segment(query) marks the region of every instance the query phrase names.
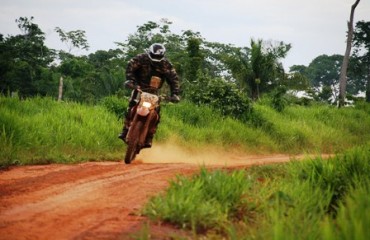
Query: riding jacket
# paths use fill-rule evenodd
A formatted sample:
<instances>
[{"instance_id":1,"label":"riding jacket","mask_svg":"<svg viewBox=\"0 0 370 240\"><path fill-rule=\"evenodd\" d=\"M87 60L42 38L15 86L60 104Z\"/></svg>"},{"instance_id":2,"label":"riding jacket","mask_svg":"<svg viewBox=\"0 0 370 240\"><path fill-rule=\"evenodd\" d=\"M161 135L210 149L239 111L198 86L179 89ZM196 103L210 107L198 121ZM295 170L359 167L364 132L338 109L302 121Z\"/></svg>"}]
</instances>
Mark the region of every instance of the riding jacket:
<instances>
[{"instance_id":1,"label":"riding jacket","mask_svg":"<svg viewBox=\"0 0 370 240\"><path fill-rule=\"evenodd\" d=\"M149 88L155 91L159 90L162 86L165 80L170 87L171 93L173 95L178 95L180 90L179 89L179 80L176 72L171 63L165 58L159 62L155 62L150 59L146 53L142 53L133 58L128 62L126 70L126 81L125 85L131 88L138 86L143 89L145 88Z\"/></svg>"}]
</instances>

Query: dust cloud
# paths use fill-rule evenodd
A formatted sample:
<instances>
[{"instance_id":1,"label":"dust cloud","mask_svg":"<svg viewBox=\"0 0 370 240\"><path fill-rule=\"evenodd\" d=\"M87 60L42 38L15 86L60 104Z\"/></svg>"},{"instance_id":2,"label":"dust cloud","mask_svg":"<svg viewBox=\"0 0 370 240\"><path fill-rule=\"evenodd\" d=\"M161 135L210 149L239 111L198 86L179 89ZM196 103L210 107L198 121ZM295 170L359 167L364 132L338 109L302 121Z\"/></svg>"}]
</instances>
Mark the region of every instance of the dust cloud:
<instances>
[{"instance_id":1,"label":"dust cloud","mask_svg":"<svg viewBox=\"0 0 370 240\"><path fill-rule=\"evenodd\" d=\"M207 149L203 149L202 151L189 150L170 143L164 144L157 144L150 149L144 149L136 158L144 163L184 163L201 165L216 164L226 164L227 160L227 156L225 153L221 153L214 150Z\"/></svg>"},{"instance_id":2,"label":"dust cloud","mask_svg":"<svg viewBox=\"0 0 370 240\"><path fill-rule=\"evenodd\" d=\"M183 163L204 166L210 165L225 166L264 164L270 162L285 162L290 160L292 156L284 155L250 155L246 153L234 152L226 152L225 150L209 147L198 150L191 150L172 143L166 143L164 144L154 144L152 148L148 149L143 149L136 158L135 162L150 163Z\"/></svg>"}]
</instances>

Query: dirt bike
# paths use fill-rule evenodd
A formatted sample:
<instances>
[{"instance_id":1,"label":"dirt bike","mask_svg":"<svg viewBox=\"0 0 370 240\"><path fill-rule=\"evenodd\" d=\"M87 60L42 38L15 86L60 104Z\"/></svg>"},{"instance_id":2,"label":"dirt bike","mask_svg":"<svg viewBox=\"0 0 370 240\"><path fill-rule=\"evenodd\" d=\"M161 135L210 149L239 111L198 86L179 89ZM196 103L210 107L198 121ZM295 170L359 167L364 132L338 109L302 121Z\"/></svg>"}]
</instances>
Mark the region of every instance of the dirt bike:
<instances>
[{"instance_id":1,"label":"dirt bike","mask_svg":"<svg viewBox=\"0 0 370 240\"><path fill-rule=\"evenodd\" d=\"M148 93L143 90L137 89L138 93L138 103L132 109L132 119L126 138L127 147L125 156L124 160L126 164L130 164L145 146L145 141L149 130L158 122L159 116L156 110L159 106L160 101L160 97L155 94Z\"/></svg>"}]
</instances>

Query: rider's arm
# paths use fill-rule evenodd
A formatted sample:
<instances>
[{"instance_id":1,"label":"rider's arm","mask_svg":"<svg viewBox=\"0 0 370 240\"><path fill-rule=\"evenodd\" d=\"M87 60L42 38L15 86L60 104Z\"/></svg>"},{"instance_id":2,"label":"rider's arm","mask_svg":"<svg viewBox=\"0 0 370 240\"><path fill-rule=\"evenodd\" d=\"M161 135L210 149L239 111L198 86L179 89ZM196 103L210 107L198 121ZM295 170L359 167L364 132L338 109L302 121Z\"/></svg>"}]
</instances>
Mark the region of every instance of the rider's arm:
<instances>
[{"instance_id":1,"label":"rider's arm","mask_svg":"<svg viewBox=\"0 0 370 240\"><path fill-rule=\"evenodd\" d=\"M171 92L171 96L174 97L174 101L176 99L180 100L178 96L180 92L180 86L178 76L175 69L173 68L172 64L168 62L166 74L166 78L167 82L170 87Z\"/></svg>"},{"instance_id":2,"label":"rider's arm","mask_svg":"<svg viewBox=\"0 0 370 240\"><path fill-rule=\"evenodd\" d=\"M138 84L138 81L135 73L136 71L139 67L139 61L137 57L133 57L128 63L126 69L126 81L124 84L124 86L130 88L130 89L134 89L137 88Z\"/></svg>"}]
</instances>

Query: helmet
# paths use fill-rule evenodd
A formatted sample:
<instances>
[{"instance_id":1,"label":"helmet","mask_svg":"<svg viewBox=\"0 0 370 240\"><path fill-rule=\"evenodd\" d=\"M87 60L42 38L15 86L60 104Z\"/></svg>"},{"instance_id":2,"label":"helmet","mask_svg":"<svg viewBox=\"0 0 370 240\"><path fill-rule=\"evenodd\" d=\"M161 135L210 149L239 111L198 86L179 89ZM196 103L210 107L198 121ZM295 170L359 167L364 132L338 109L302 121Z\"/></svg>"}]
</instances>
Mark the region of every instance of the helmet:
<instances>
[{"instance_id":1,"label":"helmet","mask_svg":"<svg viewBox=\"0 0 370 240\"><path fill-rule=\"evenodd\" d=\"M163 44L157 43L155 43L151 45L147 51L149 57L152 61L159 62L163 60L165 53L166 50Z\"/></svg>"}]
</instances>

